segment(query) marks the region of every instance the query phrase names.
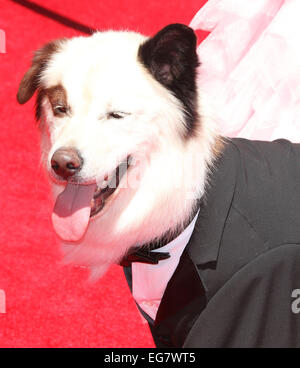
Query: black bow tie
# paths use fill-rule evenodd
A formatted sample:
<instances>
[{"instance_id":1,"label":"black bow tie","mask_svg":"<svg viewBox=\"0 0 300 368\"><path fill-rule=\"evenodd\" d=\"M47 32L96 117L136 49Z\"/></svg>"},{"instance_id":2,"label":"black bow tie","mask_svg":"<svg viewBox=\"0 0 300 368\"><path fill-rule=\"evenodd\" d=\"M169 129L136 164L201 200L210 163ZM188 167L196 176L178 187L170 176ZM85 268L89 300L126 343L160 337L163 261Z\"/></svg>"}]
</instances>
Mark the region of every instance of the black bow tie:
<instances>
[{"instance_id":1,"label":"black bow tie","mask_svg":"<svg viewBox=\"0 0 300 368\"><path fill-rule=\"evenodd\" d=\"M158 264L160 260L164 260L170 258L170 254L166 252L154 252L150 250L140 248L142 249L139 249L134 252L130 253L124 257L120 263L121 266L126 267L130 266L133 262L145 263L150 264Z\"/></svg>"}]
</instances>

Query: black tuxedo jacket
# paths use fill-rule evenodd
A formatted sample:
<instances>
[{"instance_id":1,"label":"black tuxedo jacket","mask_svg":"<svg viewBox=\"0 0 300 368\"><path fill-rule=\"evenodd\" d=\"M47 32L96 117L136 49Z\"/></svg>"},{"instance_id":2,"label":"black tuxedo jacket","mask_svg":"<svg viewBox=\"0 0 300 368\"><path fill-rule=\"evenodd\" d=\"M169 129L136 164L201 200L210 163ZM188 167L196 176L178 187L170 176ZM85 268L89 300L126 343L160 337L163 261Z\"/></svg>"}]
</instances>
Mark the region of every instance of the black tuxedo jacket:
<instances>
[{"instance_id":1,"label":"black tuxedo jacket","mask_svg":"<svg viewBox=\"0 0 300 368\"><path fill-rule=\"evenodd\" d=\"M148 320L156 345L162 347L300 347L300 298L298 304L297 295L300 296L300 271L300 144L292 144L284 139L271 142L251 141L243 139L233 139L226 142L224 152L217 162L210 176L206 194L200 205L201 210L194 231L175 272L168 284L159 308L155 322L145 315ZM131 282L130 267L125 267L125 273L130 286Z\"/></svg>"}]
</instances>

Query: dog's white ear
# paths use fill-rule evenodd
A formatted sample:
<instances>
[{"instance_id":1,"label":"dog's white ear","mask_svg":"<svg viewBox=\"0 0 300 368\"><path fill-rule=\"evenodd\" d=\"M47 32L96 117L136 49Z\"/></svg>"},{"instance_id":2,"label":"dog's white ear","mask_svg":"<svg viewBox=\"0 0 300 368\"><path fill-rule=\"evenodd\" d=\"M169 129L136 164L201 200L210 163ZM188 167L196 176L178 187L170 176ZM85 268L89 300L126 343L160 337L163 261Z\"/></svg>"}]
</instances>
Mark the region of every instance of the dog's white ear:
<instances>
[{"instance_id":1,"label":"dog's white ear","mask_svg":"<svg viewBox=\"0 0 300 368\"><path fill-rule=\"evenodd\" d=\"M42 72L46 67L48 62L53 54L59 51L61 45L64 39L60 39L48 43L36 52L33 58L31 67L29 69L25 74L19 86L17 96L17 100L20 104L24 104L31 98L36 90L39 86L40 82L40 76Z\"/></svg>"},{"instance_id":2,"label":"dog's white ear","mask_svg":"<svg viewBox=\"0 0 300 368\"><path fill-rule=\"evenodd\" d=\"M195 70L199 64L196 51L197 41L194 31L188 26L181 24L172 24L165 27L154 36L141 45L139 51L139 59L159 82L170 89L176 88L176 84L181 83L188 84L193 82L195 78Z\"/></svg>"}]
</instances>

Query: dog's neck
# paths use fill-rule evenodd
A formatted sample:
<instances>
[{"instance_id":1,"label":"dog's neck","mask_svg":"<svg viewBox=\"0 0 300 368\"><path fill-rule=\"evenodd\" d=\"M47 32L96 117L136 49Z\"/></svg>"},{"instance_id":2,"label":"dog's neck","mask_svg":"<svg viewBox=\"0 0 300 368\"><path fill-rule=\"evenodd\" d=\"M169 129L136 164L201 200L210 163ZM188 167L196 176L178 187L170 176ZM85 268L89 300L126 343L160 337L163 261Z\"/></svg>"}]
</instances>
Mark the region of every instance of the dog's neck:
<instances>
[{"instance_id":1,"label":"dog's neck","mask_svg":"<svg viewBox=\"0 0 300 368\"><path fill-rule=\"evenodd\" d=\"M163 247L178 237L185 229L191 222L196 215L200 207L200 200L195 200L195 204L193 212L192 212L190 217L185 221L183 225L174 230L167 231L167 232L157 239L154 240L139 247L135 247L131 249L136 249L140 248L149 250L153 250L158 249Z\"/></svg>"},{"instance_id":2,"label":"dog's neck","mask_svg":"<svg viewBox=\"0 0 300 368\"><path fill-rule=\"evenodd\" d=\"M139 249L143 249L151 251L152 250L158 249L163 247L172 241L180 235L191 222L196 215L200 208L202 197L201 198L195 199L195 203L192 211L189 217L185 220L183 224L175 229L171 229L166 232L161 236L149 242L139 246L134 246L130 248L127 254L131 253ZM219 158L222 154L224 147L225 139L216 135L214 144L212 146L212 150L214 159L210 164L210 166L214 166L214 161Z\"/></svg>"},{"instance_id":3,"label":"dog's neck","mask_svg":"<svg viewBox=\"0 0 300 368\"><path fill-rule=\"evenodd\" d=\"M200 205L200 200L197 200L195 204L194 210L188 221L185 221L182 227L178 227L175 231L170 230L160 237L151 242L144 244L140 246L136 246L129 249L125 256L123 257L119 263L120 265L125 267L129 266L133 262L140 262L145 263L156 264L160 261L170 258L169 252L151 252L155 250L162 248L177 238L189 225L197 215Z\"/></svg>"}]
</instances>

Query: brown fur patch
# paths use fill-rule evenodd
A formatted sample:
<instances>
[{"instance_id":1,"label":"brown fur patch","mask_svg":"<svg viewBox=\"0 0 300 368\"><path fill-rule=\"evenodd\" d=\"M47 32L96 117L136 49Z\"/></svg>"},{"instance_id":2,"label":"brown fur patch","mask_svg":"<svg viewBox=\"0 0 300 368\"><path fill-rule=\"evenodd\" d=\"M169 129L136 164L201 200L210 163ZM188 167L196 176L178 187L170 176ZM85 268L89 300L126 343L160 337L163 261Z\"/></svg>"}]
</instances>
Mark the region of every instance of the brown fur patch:
<instances>
[{"instance_id":1,"label":"brown fur patch","mask_svg":"<svg viewBox=\"0 0 300 368\"><path fill-rule=\"evenodd\" d=\"M32 97L34 93L39 87L40 83L39 79L42 72L46 67L52 55L60 50L62 43L65 39L60 39L48 43L35 53L33 58L31 67L29 69L25 74L20 84L17 95L17 99L20 104L24 104Z\"/></svg>"},{"instance_id":2,"label":"brown fur patch","mask_svg":"<svg viewBox=\"0 0 300 368\"><path fill-rule=\"evenodd\" d=\"M42 109L42 104L43 100L47 97L48 98L53 110L54 115L58 117L65 115L54 109L58 106L64 108L65 108L67 112L69 109L67 99L67 93L64 87L60 84L49 88L44 88L46 89L41 88L38 92L37 100L36 105L36 118L38 121L41 117Z\"/></svg>"}]
</instances>

